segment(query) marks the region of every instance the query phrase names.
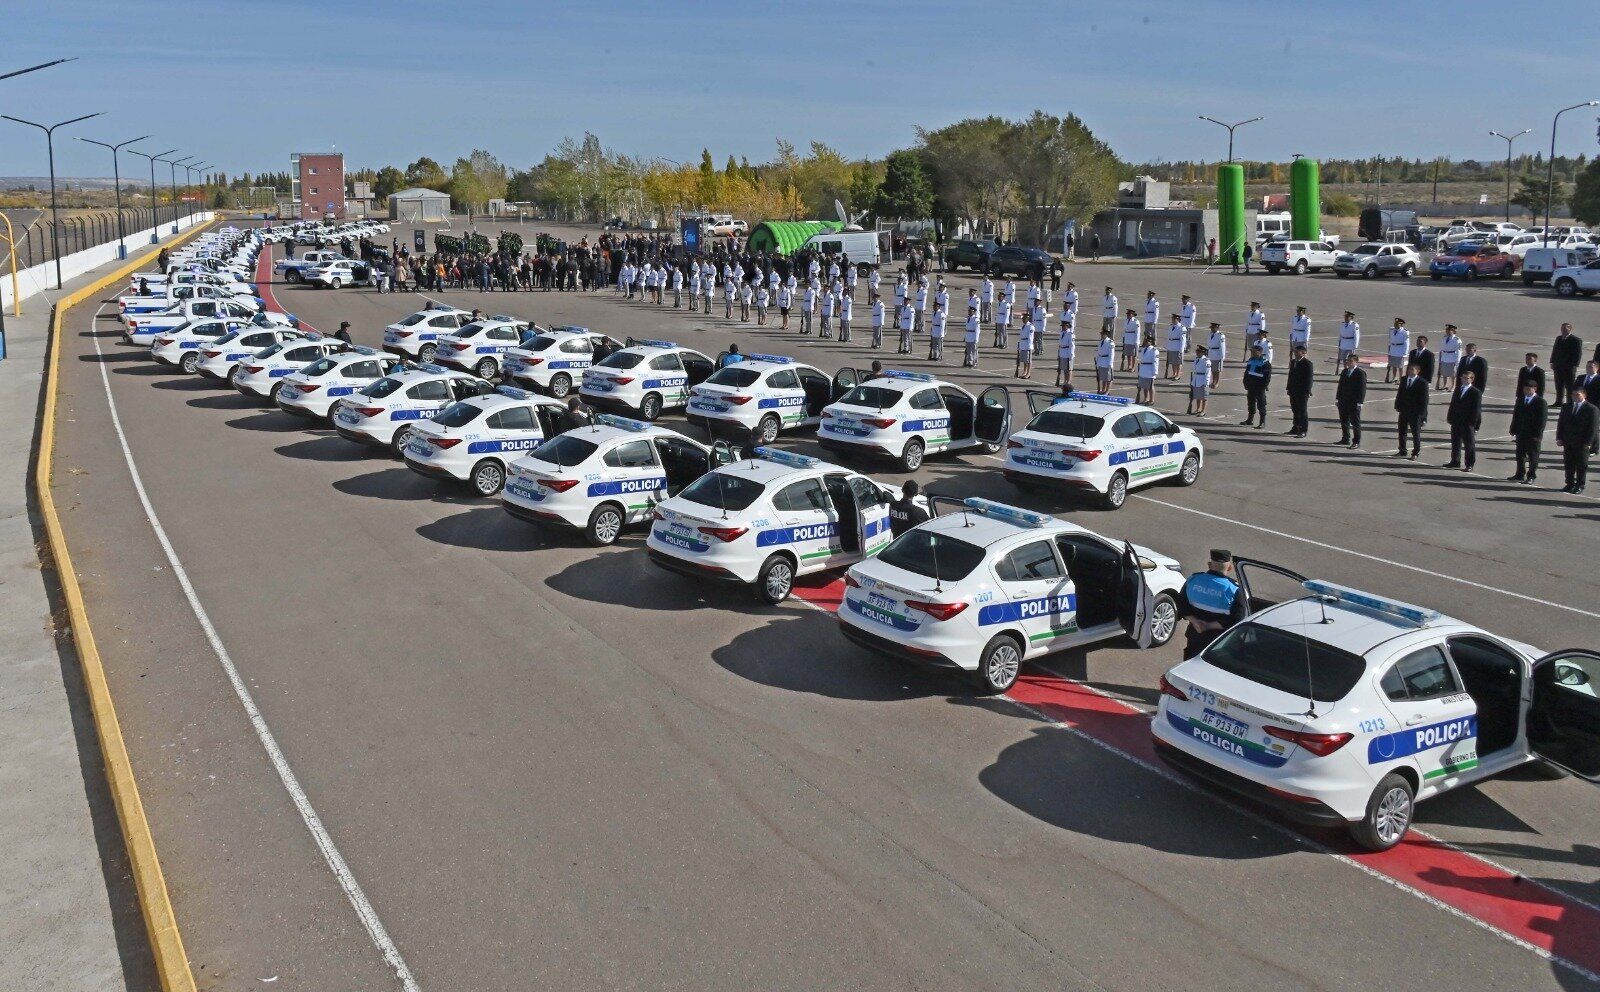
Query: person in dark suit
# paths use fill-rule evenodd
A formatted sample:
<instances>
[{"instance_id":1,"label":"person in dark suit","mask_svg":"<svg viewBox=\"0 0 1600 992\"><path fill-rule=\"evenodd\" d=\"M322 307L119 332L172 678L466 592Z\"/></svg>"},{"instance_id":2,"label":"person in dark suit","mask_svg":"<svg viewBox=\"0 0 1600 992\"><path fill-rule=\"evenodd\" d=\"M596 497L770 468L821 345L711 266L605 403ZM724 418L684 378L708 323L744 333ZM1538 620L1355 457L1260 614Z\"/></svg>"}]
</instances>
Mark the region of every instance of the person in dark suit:
<instances>
[{"instance_id":1,"label":"person in dark suit","mask_svg":"<svg viewBox=\"0 0 1600 992\"><path fill-rule=\"evenodd\" d=\"M1486 394L1488 382L1489 368L1486 359L1478 353L1476 343L1467 343L1464 354L1458 366L1458 386L1460 381L1459 376L1467 372L1473 373L1475 385L1481 395Z\"/></svg>"},{"instance_id":2,"label":"person in dark suit","mask_svg":"<svg viewBox=\"0 0 1600 992\"><path fill-rule=\"evenodd\" d=\"M1430 382L1435 381L1436 358L1435 354L1428 346L1428 338L1424 335L1417 338L1417 346L1408 353L1407 363L1418 367L1422 376Z\"/></svg>"},{"instance_id":3,"label":"person in dark suit","mask_svg":"<svg viewBox=\"0 0 1600 992\"><path fill-rule=\"evenodd\" d=\"M1458 468L1469 474L1474 469L1476 456L1476 432L1481 427L1482 393L1476 386L1474 373L1467 371L1462 371L1459 385L1453 389L1447 410L1447 422L1451 429L1451 460L1443 467Z\"/></svg>"},{"instance_id":4,"label":"person in dark suit","mask_svg":"<svg viewBox=\"0 0 1600 992\"><path fill-rule=\"evenodd\" d=\"M1559 407L1565 403L1568 391L1577 374L1582 358L1583 341L1572 333L1572 324L1563 323L1553 345L1549 360L1550 369L1555 382L1555 404Z\"/></svg>"},{"instance_id":5,"label":"person in dark suit","mask_svg":"<svg viewBox=\"0 0 1600 992\"><path fill-rule=\"evenodd\" d=\"M1541 452L1543 435L1547 426L1548 410L1546 402L1536 389L1533 382L1525 384L1513 408L1509 432L1515 440L1516 460L1516 472L1509 480L1530 485L1535 481Z\"/></svg>"},{"instance_id":6,"label":"person in dark suit","mask_svg":"<svg viewBox=\"0 0 1600 992\"><path fill-rule=\"evenodd\" d=\"M1587 391L1581 386L1573 386L1568 404L1562 407L1558 417L1556 436L1557 443L1562 445L1566 482L1563 492L1574 494L1582 493L1585 489L1589 456L1600 435L1600 410L1587 401Z\"/></svg>"},{"instance_id":7,"label":"person in dark suit","mask_svg":"<svg viewBox=\"0 0 1600 992\"><path fill-rule=\"evenodd\" d=\"M1577 376L1573 383L1569 384L1569 390L1575 386L1582 386L1587 396L1600 398L1600 357L1588 363L1584 374Z\"/></svg>"},{"instance_id":8,"label":"person in dark suit","mask_svg":"<svg viewBox=\"0 0 1600 992\"><path fill-rule=\"evenodd\" d=\"M1407 457L1406 443L1407 433L1412 436L1412 448L1409 456L1413 461L1419 456L1421 443L1420 436L1422 426L1426 423L1429 403L1429 382L1421 377L1418 370L1413 366L1408 368L1406 375L1399 380L1394 405L1398 415L1399 447L1396 457Z\"/></svg>"},{"instance_id":9,"label":"person in dark suit","mask_svg":"<svg viewBox=\"0 0 1600 992\"><path fill-rule=\"evenodd\" d=\"M1359 356L1353 351L1345 356L1344 366L1339 375L1335 396L1342 436L1340 444L1359 448L1361 435L1361 416L1366 394L1367 378L1365 371L1359 364Z\"/></svg>"},{"instance_id":10,"label":"person in dark suit","mask_svg":"<svg viewBox=\"0 0 1600 992\"><path fill-rule=\"evenodd\" d=\"M1289 437L1305 438L1309 429L1308 402L1313 390L1314 366L1307 356L1305 345L1297 345L1294 350L1288 369L1286 389L1292 414L1292 425L1288 432Z\"/></svg>"},{"instance_id":11,"label":"person in dark suit","mask_svg":"<svg viewBox=\"0 0 1600 992\"><path fill-rule=\"evenodd\" d=\"M1530 352L1525 355L1525 365L1518 369L1516 396L1520 398L1523 394L1524 386L1530 383L1534 385L1538 394L1542 397L1545 391L1546 379L1545 370L1538 366L1536 353Z\"/></svg>"}]
</instances>

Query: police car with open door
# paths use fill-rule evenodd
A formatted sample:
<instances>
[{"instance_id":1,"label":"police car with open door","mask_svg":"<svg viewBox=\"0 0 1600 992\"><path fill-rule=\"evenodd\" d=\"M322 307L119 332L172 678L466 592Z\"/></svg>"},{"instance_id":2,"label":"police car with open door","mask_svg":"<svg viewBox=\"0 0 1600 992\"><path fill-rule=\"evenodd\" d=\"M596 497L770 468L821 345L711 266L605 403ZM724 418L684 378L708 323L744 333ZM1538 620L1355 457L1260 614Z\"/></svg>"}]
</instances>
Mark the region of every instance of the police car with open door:
<instances>
[{"instance_id":1,"label":"police car with open door","mask_svg":"<svg viewBox=\"0 0 1600 992\"><path fill-rule=\"evenodd\" d=\"M1124 397L1073 392L1063 397L1029 389L1026 396L1034 416L1025 428L1010 435L1002 474L1021 489L1056 488L1096 493L1109 509L1121 508L1132 488L1170 479L1186 487L1196 482L1205 458L1203 446L1196 432L1176 424L1160 412Z\"/></svg>"},{"instance_id":2,"label":"police car with open door","mask_svg":"<svg viewBox=\"0 0 1600 992\"><path fill-rule=\"evenodd\" d=\"M303 335L297 330L286 327L249 324L216 339L200 349L200 360L195 370L202 377L221 383L229 382L237 366L264 349L278 343L300 339Z\"/></svg>"},{"instance_id":3,"label":"police car with open door","mask_svg":"<svg viewBox=\"0 0 1600 992\"><path fill-rule=\"evenodd\" d=\"M529 330L529 323L510 316L499 315L470 322L454 332L442 335L436 341L435 363L454 367L486 379L496 378L500 373L502 359L505 354L518 347Z\"/></svg>"},{"instance_id":4,"label":"police car with open door","mask_svg":"<svg viewBox=\"0 0 1600 992\"><path fill-rule=\"evenodd\" d=\"M150 354L153 359L163 364L177 367L186 373L192 374L198 369L201 359L200 350L246 326L243 322L217 319L193 321L174 331L156 336L150 345Z\"/></svg>"},{"instance_id":5,"label":"police car with open door","mask_svg":"<svg viewBox=\"0 0 1600 992\"><path fill-rule=\"evenodd\" d=\"M437 351L437 342L442 335L453 333L473 320L470 311L440 305L414 313L386 327L382 345L384 351L406 358L432 363Z\"/></svg>"},{"instance_id":6,"label":"police car with open door","mask_svg":"<svg viewBox=\"0 0 1600 992\"><path fill-rule=\"evenodd\" d=\"M1400 842L1413 822L1414 803L1536 760L1600 782L1600 653L1581 649L1546 653L1428 609L1293 574L1266 563L1234 560L1253 612L1194 657L1165 672L1152 732L1158 753L1175 767L1279 810L1298 823L1345 827L1363 848L1382 851ZM1279 601L1261 592L1275 584L1292 590Z\"/></svg>"},{"instance_id":7,"label":"police car with open door","mask_svg":"<svg viewBox=\"0 0 1600 992\"><path fill-rule=\"evenodd\" d=\"M850 568L837 617L846 638L880 653L971 673L982 691L996 693L1009 690L1025 660L1126 635L1141 647L1161 646L1173 637L1179 618L1179 592L1185 580L1178 561L1149 549L1106 538L1054 517L975 497L960 501L936 496L931 499L939 515L904 533L874 558Z\"/></svg>"},{"instance_id":8,"label":"police car with open door","mask_svg":"<svg viewBox=\"0 0 1600 992\"><path fill-rule=\"evenodd\" d=\"M899 490L819 459L760 446L748 457L708 473L656 507L646 546L651 560L665 569L690 576L747 584L766 602L774 605L789 597L796 576L846 566L878 552L890 542L889 504L900 497Z\"/></svg>"},{"instance_id":9,"label":"police car with open door","mask_svg":"<svg viewBox=\"0 0 1600 992\"><path fill-rule=\"evenodd\" d=\"M880 377L859 383L823 410L818 430L819 444L831 451L887 456L898 460L908 472L919 468L927 454L976 448L992 453L998 452L1008 436L1011 418L1009 392L1005 386L991 386L976 397L963 388L930 375L887 369Z\"/></svg>"},{"instance_id":10,"label":"police car with open door","mask_svg":"<svg viewBox=\"0 0 1600 992\"><path fill-rule=\"evenodd\" d=\"M235 366L228 381L239 392L276 403L279 388L288 376L325 357L345 350L344 342L312 332L301 339L285 341L265 348Z\"/></svg>"},{"instance_id":11,"label":"police car with open door","mask_svg":"<svg viewBox=\"0 0 1600 992\"><path fill-rule=\"evenodd\" d=\"M431 419L452 403L493 392L493 385L468 373L451 370L437 364L422 364L391 373L356 390L331 418L332 426L341 436L359 443L387 447L399 456L411 438L418 423Z\"/></svg>"},{"instance_id":12,"label":"police car with open door","mask_svg":"<svg viewBox=\"0 0 1600 992\"><path fill-rule=\"evenodd\" d=\"M327 356L284 377L274 402L283 411L300 416L323 419L331 417L337 406L363 386L401 369L402 364L399 359L366 347L354 346Z\"/></svg>"},{"instance_id":13,"label":"police car with open door","mask_svg":"<svg viewBox=\"0 0 1600 992\"><path fill-rule=\"evenodd\" d=\"M580 390L584 399L597 406L636 412L642 420L653 421L665 410L685 407L692 387L706 380L716 370L713 361L708 357L669 341L629 338L625 347L585 370Z\"/></svg>"},{"instance_id":14,"label":"police car with open door","mask_svg":"<svg viewBox=\"0 0 1600 992\"><path fill-rule=\"evenodd\" d=\"M490 393L454 403L428 421L419 422L401 453L409 469L435 479L467 482L479 496L496 496L504 485L510 462L566 428L565 407L560 402L513 387L501 386Z\"/></svg>"},{"instance_id":15,"label":"police car with open door","mask_svg":"<svg viewBox=\"0 0 1600 992\"><path fill-rule=\"evenodd\" d=\"M745 353L737 363L725 364L699 385L693 387L686 411L688 420L713 432L727 432L763 445L775 441L781 431L819 424L824 409L851 390L859 377L854 369L843 370L833 379L817 369L785 356Z\"/></svg>"},{"instance_id":16,"label":"police car with open door","mask_svg":"<svg viewBox=\"0 0 1600 992\"><path fill-rule=\"evenodd\" d=\"M593 364L598 349L615 350L621 347L605 335L575 325L558 325L545 329L540 329L503 355L501 373L506 382L544 393L556 398L565 398L582 379L584 371Z\"/></svg>"},{"instance_id":17,"label":"police car with open door","mask_svg":"<svg viewBox=\"0 0 1600 992\"><path fill-rule=\"evenodd\" d=\"M601 413L594 424L553 437L512 463L502 497L507 513L530 522L580 529L591 544L602 547L614 543L626 525L651 519L653 508L711 470L734 461L740 451L719 440L708 445L657 425Z\"/></svg>"}]
</instances>

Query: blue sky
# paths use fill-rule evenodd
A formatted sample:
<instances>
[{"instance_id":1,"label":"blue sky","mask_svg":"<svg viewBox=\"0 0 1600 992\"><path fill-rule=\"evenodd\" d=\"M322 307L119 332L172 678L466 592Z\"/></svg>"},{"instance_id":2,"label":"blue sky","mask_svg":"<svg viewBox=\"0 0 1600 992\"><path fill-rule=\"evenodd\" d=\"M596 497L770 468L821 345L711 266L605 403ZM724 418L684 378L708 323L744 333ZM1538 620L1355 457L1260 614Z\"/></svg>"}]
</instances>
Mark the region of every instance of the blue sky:
<instances>
[{"instance_id":1,"label":"blue sky","mask_svg":"<svg viewBox=\"0 0 1600 992\"><path fill-rule=\"evenodd\" d=\"M1128 160L1222 157L1226 135L1196 116L1267 119L1240 131L1241 157L1387 155L1499 157L1504 146L1487 131L1533 129L1517 150L1547 147L1553 110L1600 96L1592 55L1600 43L1600 17L1517 18L1504 3L1343 0L1335 4L1145 0L1112 3L913 0L909 3L735 0L557 3L502 0L237 3L233 0L0 0L7 35L0 71L70 54L80 61L0 83L0 112L48 122L98 110L108 114L73 130L109 142L151 131L150 150L179 146L232 172L286 168L290 151L338 147L352 167L406 163L425 153L444 162L483 146L514 167L533 163L562 138L592 130L616 150L694 162L702 148L764 162L780 136L802 145L819 138L855 158L913 144L916 125L937 126L971 115L1075 112ZM0 176L44 173L42 135L0 120ZM107 175L109 152L57 136L60 175ZM1596 152L1596 113L1575 111L1563 117L1560 150Z\"/></svg>"}]
</instances>

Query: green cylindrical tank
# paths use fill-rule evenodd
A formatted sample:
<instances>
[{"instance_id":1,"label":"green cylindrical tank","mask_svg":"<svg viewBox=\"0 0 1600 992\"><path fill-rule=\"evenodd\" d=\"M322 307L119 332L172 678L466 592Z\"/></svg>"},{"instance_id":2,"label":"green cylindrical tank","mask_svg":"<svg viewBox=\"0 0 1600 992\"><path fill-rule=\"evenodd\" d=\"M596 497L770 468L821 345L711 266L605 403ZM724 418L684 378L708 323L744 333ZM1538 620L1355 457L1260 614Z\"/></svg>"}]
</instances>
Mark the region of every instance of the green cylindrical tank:
<instances>
[{"instance_id":1,"label":"green cylindrical tank","mask_svg":"<svg viewBox=\"0 0 1600 992\"><path fill-rule=\"evenodd\" d=\"M1245 226L1245 187L1243 166L1235 164L1223 164L1218 167L1218 187L1219 243L1220 261L1231 264L1242 260L1242 251L1249 234Z\"/></svg>"},{"instance_id":2,"label":"green cylindrical tank","mask_svg":"<svg viewBox=\"0 0 1600 992\"><path fill-rule=\"evenodd\" d=\"M1291 207L1291 232L1294 239L1301 240L1317 240L1321 237L1320 214L1320 173L1318 161L1303 157L1292 161L1290 173Z\"/></svg>"}]
</instances>

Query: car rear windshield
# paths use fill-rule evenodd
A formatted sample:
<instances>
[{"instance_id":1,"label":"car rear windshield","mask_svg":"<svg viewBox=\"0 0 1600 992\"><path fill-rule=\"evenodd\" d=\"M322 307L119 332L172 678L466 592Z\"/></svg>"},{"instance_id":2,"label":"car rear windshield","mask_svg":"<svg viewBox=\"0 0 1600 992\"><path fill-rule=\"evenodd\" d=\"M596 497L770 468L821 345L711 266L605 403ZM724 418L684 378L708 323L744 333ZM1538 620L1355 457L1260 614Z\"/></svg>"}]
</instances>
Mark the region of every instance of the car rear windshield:
<instances>
[{"instance_id":1,"label":"car rear windshield","mask_svg":"<svg viewBox=\"0 0 1600 992\"><path fill-rule=\"evenodd\" d=\"M335 368L338 363L333 359L328 357L324 357L312 363L301 370L301 374L310 377L315 377L320 376Z\"/></svg>"},{"instance_id":2,"label":"car rear windshield","mask_svg":"<svg viewBox=\"0 0 1600 992\"><path fill-rule=\"evenodd\" d=\"M361 394L373 398L383 398L389 396L402 387L404 383L398 378L386 376L378 379L357 391Z\"/></svg>"},{"instance_id":3,"label":"car rear windshield","mask_svg":"<svg viewBox=\"0 0 1600 992\"><path fill-rule=\"evenodd\" d=\"M901 401L902 391L876 386L861 385L852 389L841 398L840 402L849 405L887 409L895 406Z\"/></svg>"},{"instance_id":4,"label":"car rear windshield","mask_svg":"<svg viewBox=\"0 0 1600 992\"><path fill-rule=\"evenodd\" d=\"M747 387L755 383L760 378L760 373L755 370L733 366L728 366L716 372L706 380L708 384L738 388Z\"/></svg>"},{"instance_id":5,"label":"car rear windshield","mask_svg":"<svg viewBox=\"0 0 1600 992\"><path fill-rule=\"evenodd\" d=\"M1260 623L1247 622L1235 626L1205 650L1202 656L1207 663L1232 674L1300 698L1306 698L1320 702L1336 702L1349 693L1365 670L1365 662L1361 657L1305 637L1298 633Z\"/></svg>"},{"instance_id":6,"label":"car rear windshield","mask_svg":"<svg viewBox=\"0 0 1600 992\"><path fill-rule=\"evenodd\" d=\"M464 426L477 418L483 411L481 407L463 402L457 402L452 404L443 411L433 418L434 422L452 428Z\"/></svg>"},{"instance_id":7,"label":"car rear windshield","mask_svg":"<svg viewBox=\"0 0 1600 992\"><path fill-rule=\"evenodd\" d=\"M529 457L563 467L571 467L585 462L597 449L597 445L569 434L561 434L543 443L529 453Z\"/></svg>"},{"instance_id":8,"label":"car rear windshield","mask_svg":"<svg viewBox=\"0 0 1600 992\"><path fill-rule=\"evenodd\" d=\"M214 344L221 345L230 343L239 337L241 332L237 331L229 331L216 339Z\"/></svg>"},{"instance_id":9,"label":"car rear windshield","mask_svg":"<svg viewBox=\"0 0 1600 992\"><path fill-rule=\"evenodd\" d=\"M723 472L713 472L701 477L681 491L680 496L692 502L720 510L737 511L747 508L761 495L765 488L763 484L743 477Z\"/></svg>"},{"instance_id":10,"label":"car rear windshield","mask_svg":"<svg viewBox=\"0 0 1600 992\"><path fill-rule=\"evenodd\" d=\"M1048 409L1040 413L1029 423L1027 430L1067 437L1094 438L1100 433L1104 425L1104 418L1069 410Z\"/></svg>"},{"instance_id":11,"label":"car rear windshield","mask_svg":"<svg viewBox=\"0 0 1600 992\"><path fill-rule=\"evenodd\" d=\"M984 558L982 549L970 543L931 531L919 528L907 532L896 539L877 556L880 561L919 575L943 581L958 581L970 574Z\"/></svg>"},{"instance_id":12,"label":"car rear windshield","mask_svg":"<svg viewBox=\"0 0 1600 992\"><path fill-rule=\"evenodd\" d=\"M541 352L547 350L557 342L557 338L541 335L537 335L521 346L531 352Z\"/></svg>"},{"instance_id":13,"label":"car rear windshield","mask_svg":"<svg viewBox=\"0 0 1600 992\"><path fill-rule=\"evenodd\" d=\"M601 362L597 363L597 367L626 370L634 368L644 360L644 355L636 352L620 351L609 356Z\"/></svg>"},{"instance_id":14,"label":"car rear windshield","mask_svg":"<svg viewBox=\"0 0 1600 992\"><path fill-rule=\"evenodd\" d=\"M419 312L408 316L398 322L399 326L410 327L427 319L433 315L428 312Z\"/></svg>"},{"instance_id":15,"label":"car rear windshield","mask_svg":"<svg viewBox=\"0 0 1600 992\"><path fill-rule=\"evenodd\" d=\"M286 346L286 342L279 342L268 346L255 353L254 358L268 358L282 351Z\"/></svg>"},{"instance_id":16,"label":"car rear windshield","mask_svg":"<svg viewBox=\"0 0 1600 992\"><path fill-rule=\"evenodd\" d=\"M454 333L456 337L464 339L474 337L484 329L483 323L473 322L462 327Z\"/></svg>"}]
</instances>

